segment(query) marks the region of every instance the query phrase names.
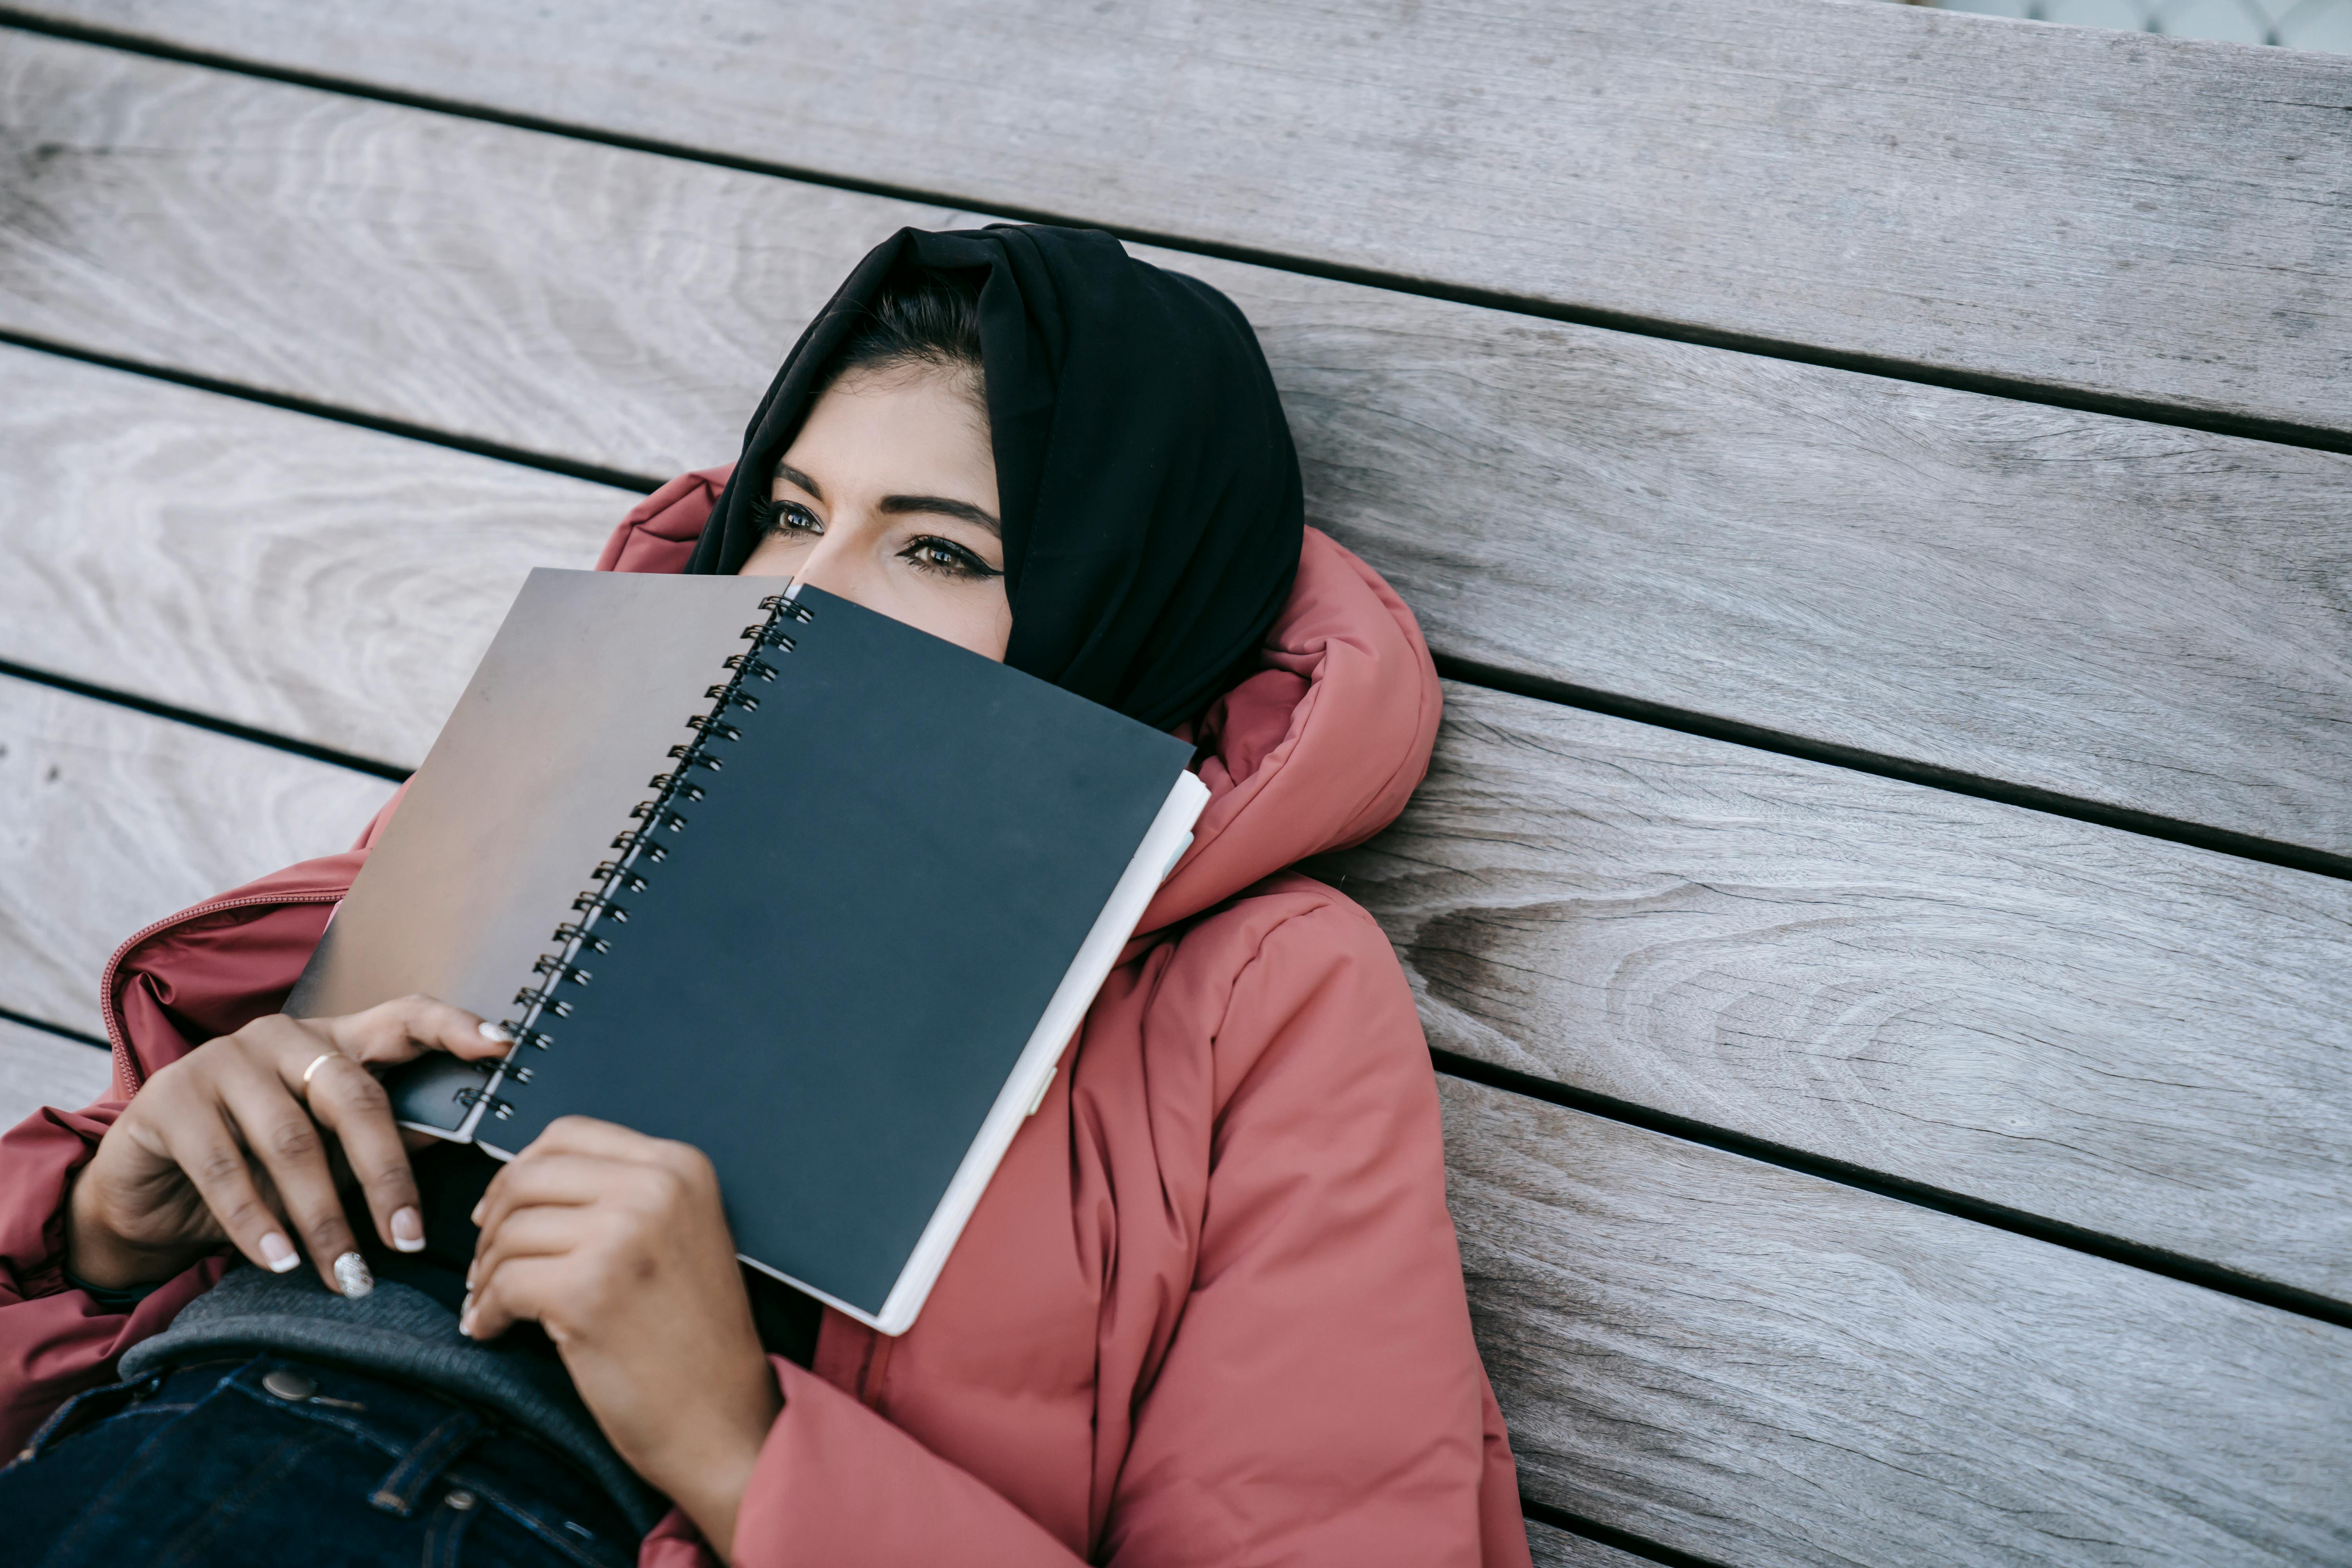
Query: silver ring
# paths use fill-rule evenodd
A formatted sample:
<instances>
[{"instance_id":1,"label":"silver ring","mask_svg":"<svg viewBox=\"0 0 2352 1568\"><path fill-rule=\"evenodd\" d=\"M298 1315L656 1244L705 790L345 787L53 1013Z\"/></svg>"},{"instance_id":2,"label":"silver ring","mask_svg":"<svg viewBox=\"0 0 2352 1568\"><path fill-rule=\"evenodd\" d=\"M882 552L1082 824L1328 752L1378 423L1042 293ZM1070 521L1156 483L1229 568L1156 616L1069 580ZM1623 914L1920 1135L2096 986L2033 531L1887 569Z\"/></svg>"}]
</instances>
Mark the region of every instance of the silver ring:
<instances>
[{"instance_id":1,"label":"silver ring","mask_svg":"<svg viewBox=\"0 0 2352 1568\"><path fill-rule=\"evenodd\" d=\"M307 1091L312 1077L320 1065L335 1058L341 1053L331 1051L320 1055L307 1067L300 1078L300 1087Z\"/></svg>"}]
</instances>

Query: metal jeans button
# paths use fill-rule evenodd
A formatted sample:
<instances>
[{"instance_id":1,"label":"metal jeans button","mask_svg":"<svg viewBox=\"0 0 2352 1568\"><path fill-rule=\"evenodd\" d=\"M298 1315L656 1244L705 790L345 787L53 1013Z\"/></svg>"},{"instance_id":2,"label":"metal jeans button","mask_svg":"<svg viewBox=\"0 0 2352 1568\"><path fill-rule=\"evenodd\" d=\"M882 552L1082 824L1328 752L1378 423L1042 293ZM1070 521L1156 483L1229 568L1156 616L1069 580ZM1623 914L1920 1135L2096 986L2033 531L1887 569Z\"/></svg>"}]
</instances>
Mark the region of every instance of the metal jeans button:
<instances>
[{"instance_id":1,"label":"metal jeans button","mask_svg":"<svg viewBox=\"0 0 2352 1568\"><path fill-rule=\"evenodd\" d=\"M281 1367L271 1371L262 1378L262 1388L276 1397L290 1402L307 1401L316 1392L316 1384L312 1379L293 1369Z\"/></svg>"},{"instance_id":2,"label":"metal jeans button","mask_svg":"<svg viewBox=\"0 0 2352 1568\"><path fill-rule=\"evenodd\" d=\"M464 1489L453 1489L444 1497L444 1502L449 1509L459 1511L469 1510L477 1505L478 1500L475 1493Z\"/></svg>"}]
</instances>

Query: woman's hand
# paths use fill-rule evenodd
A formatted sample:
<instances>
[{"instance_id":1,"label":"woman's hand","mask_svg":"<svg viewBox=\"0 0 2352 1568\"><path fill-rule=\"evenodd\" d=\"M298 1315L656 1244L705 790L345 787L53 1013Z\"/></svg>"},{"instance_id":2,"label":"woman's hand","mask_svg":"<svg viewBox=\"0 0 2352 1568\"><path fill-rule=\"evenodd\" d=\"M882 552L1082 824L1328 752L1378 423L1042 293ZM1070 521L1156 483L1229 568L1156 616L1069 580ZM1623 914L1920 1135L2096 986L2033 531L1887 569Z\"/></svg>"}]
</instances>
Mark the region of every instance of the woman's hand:
<instances>
[{"instance_id":1,"label":"woman's hand","mask_svg":"<svg viewBox=\"0 0 2352 1568\"><path fill-rule=\"evenodd\" d=\"M782 1400L759 1340L710 1162L695 1149L588 1118L557 1120L492 1181L474 1215L481 1232L460 1329L479 1340L494 1339L517 1320L537 1321L556 1344L583 1398L624 1460L683 1509L722 1558L729 1555L740 1500Z\"/></svg>"},{"instance_id":2,"label":"woman's hand","mask_svg":"<svg viewBox=\"0 0 2352 1568\"><path fill-rule=\"evenodd\" d=\"M503 1035L490 1038L478 1016L429 998L412 996L341 1017L299 1020L276 1014L207 1044L156 1073L134 1097L74 1182L68 1200L66 1268L89 1284L118 1289L168 1279L226 1241L257 1265L283 1273L301 1261L290 1235L299 1239L325 1283L340 1291L335 1261L350 1254L349 1284L357 1291L369 1288L330 1157L336 1149L362 1192L377 1235L396 1249L414 1252L425 1243L415 1181L385 1092L368 1068L403 1062L436 1048L470 1060L499 1057L509 1047Z\"/></svg>"}]
</instances>

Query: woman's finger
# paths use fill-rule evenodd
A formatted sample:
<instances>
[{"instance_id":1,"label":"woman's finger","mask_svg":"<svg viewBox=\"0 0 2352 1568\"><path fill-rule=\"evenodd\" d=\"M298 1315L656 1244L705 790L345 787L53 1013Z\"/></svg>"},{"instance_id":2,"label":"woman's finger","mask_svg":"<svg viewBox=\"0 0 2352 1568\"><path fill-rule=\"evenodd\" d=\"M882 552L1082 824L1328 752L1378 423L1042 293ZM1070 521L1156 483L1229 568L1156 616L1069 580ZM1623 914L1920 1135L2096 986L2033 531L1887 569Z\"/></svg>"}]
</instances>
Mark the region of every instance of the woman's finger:
<instances>
[{"instance_id":1,"label":"woman's finger","mask_svg":"<svg viewBox=\"0 0 2352 1568\"><path fill-rule=\"evenodd\" d=\"M550 1256L567 1253L592 1238L600 1217L591 1206L533 1206L515 1209L493 1230L485 1230L467 1277L469 1289L504 1263L520 1257Z\"/></svg>"},{"instance_id":2,"label":"woman's finger","mask_svg":"<svg viewBox=\"0 0 2352 1568\"><path fill-rule=\"evenodd\" d=\"M357 1253L356 1240L343 1209L320 1126L283 1078L273 1049L261 1061L245 1054L225 1062L215 1081L219 1101L249 1154L264 1170L299 1243L309 1252L323 1281L344 1295L362 1295L373 1282Z\"/></svg>"},{"instance_id":3,"label":"woman's finger","mask_svg":"<svg viewBox=\"0 0 2352 1568\"><path fill-rule=\"evenodd\" d=\"M341 1150L342 1161L360 1187L379 1238L401 1252L416 1252L425 1247L420 1198L408 1154L385 1089L367 1068L338 1051L316 1055L298 1068L288 1056L277 1058L282 1080L305 1103L314 1119L332 1134Z\"/></svg>"},{"instance_id":4,"label":"woman's finger","mask_svg":"<svg viewBox=\"0 0 2352 1568\"><path fill-rule=\"evenodd\" d=\"M466 1010L427 996L412 995L389 1001L356 1014L312 1022L314 1026L323 1027L338 1048L360 1062L382 1066L411 1060L429 1050L441 1050L467 1060L490 1059L506 1054L513 1043L505 1031Z\"/></svg>"},{"instance_id":5,"label":"woman's finger","mask_svg":"<svg viewBox=\"0 0 2352 1568\"><path fill-rule=\"evenodd\" d=\"M498 1227L507 1215L520 1208L537 1205L579 1206L592 1205L613 1191L615 1182L632 1168L625 1163L577 1154L537 1154L509 1163L493 1178L469 1218L487 1236Z\"/></svg>"},{"instance_id":6,"label":"woman's finger","mask_svg":"<svg viewBox=\"0 0 2352 1568\"><path fill-rule=\"evenodd\" d=\"M617 1124L583 1116L572 1115L554 1119L521 1153L517 1162L542 1155L578 1154L642 1163L667 1163L686 1146L651 1136Z\"/></svg>"},{"instance_id":7,"label":"woman's finger","mask_svg":"<svg viewBox=\"0 0 2352 1568\"><path fill-rule=\"evenodd\" d=\"M250 1262L274 1272L284 1273L299 1266L301 1259L277 1209L265 1198L249 1164L247 1153L222 1116L182 1118L154 1130L163 1153L192 1185L228 1239Z\"/></svg>"},{"instance_id":8,"label":"woman's finger","mask_svg":"<svg viewBox=\"0 0 2352 1568\"><path fill-rule=\"evenodd\" d=\"M460 1331L482 1342L499 1338L517 1321L539 1321L560 1346L565 1337L562 1327L549 1321L571 1294L575 1272L573 1255L568 1253L512 1258L479 1280L460 1317Z\"/></svg>"},{"instance_id":9,"label":"woman's finger","mask_svg":"<svg viewBox=\"0 0 2352 1568\"><path fill-rule=\"evenodd\" d=\"M477 1226L489 1224L508 1193L540 1171L574 1173L584 1174L584 1168L561 1163L579 1160L656 1173L690 1189L704 1188L716 1192L716 1173L701 1152L687 1143L653 1137L619 1125L581 1116L556 1119L496 1177L471 1216ZM584 1196L566 1200L551 1194L539 1201L592 1201Z\"/></svg>"}]
</instances>

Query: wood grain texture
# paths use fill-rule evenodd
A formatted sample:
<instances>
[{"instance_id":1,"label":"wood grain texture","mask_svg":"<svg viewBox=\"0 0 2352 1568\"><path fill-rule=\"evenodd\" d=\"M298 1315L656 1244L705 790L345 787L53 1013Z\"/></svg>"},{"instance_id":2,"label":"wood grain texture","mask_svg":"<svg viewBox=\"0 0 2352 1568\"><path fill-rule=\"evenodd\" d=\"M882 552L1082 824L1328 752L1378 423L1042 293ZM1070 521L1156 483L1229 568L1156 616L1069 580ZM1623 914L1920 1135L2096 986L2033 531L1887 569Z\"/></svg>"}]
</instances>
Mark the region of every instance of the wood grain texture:
<instances>
[{"instance_id":1,"label":"wood grain texture","mask_svg":"<svg viewBox=\"0 0 2352 1568\"><path fill-rule=\"evenodd\" d=\"M289 863L347 848L394 787L372 777L27 682L0 676L0 1004L19 1013L101 1035L96 988L106 960L125 938L162 917Z\"/></svg>"},{"instance_id":2,"label":"wood grain texture","mask_svg":"<svg viewBox=\"0 0 2352 1568\"><path fill-rule=\"evenodd\" d=\"M2340 524L2352 459L1554 323L1244 266L1156 254L1226 289L1256 321L1297 428L1314 517L1398 583L1440 650L1500 668L2125 807L2352 855L2352 537ZM0 325L587 463L659 474L725 458L782 348L857 254L897 224L960 222L955 215L17 35L0 60L17 155L0 226Z\"/></svg>"},{"instance_id":3,"label":"wood grain texture","mask_svg":"<svg viewBox=\"0 0 2352 1568\"><path fill-rule=\"evenodd\" d=\"M110 1080L111 1058L108 1051L0 1018L0 1131L14 1126L43 1105L78 1109L103 1097Z\"/></svg>"},{"instance_id":4,"label":"wood grain texture","mask_svg":"<svg viewBox=\"0 0 2352 1568\"><path fill-rule=\"evenodd\" d=\"M814 0L784 9L741 0L677 9L645 4L488 10L446 0L391 8L353 0L254 0L197 7L157 0L37 0L30 9L256 60L866 182L1510 296L2190 409L2352 429L2341 389L2352 369L2352 205L2343 200L2352 59L1834 0L1515 0L1478 6L1377 0L1171 0L1094 10L996 0Z\"/></svg>"},{"instance_id":5,"label":"wood grain texture","mask_svg":"<svg viewBox=\"0 0 2352 1568\"><path fill-rule=\"evenodd\" d=\"M2352 1560L2352 1499L2341 1483L2352 1440L2352 1332L1712 1150L1456 1080L1444 1080L1450 1191L1482 1352L1510 1426L1524 1495L1666 1545L1745 1568L1824 1564L2304 1565Z\"/></svg>"},{"instance_id":6,"label":"wood grain texture","mask_svg":"<svg viewBox=\"0 0 2352 1568\"><path fill-rule=\"evenodd\" d=\"M2343 884L1543 704L1459 687L1437 768L1403 826L1334 870L1384 919L1413 973L1436 1042L1504 1065L2325 1292L2352 1294L2343 981L2352 890ZM0 350L0 367L30 395L0 421L1 489L24 521L0 536L0 654L405 763L419 759L526 567L583 559L623 499L596 488L46 356Z\"/></svg>"},{"instance_id":7,"label":"wood grain texture","mask_svg":"<svg viewBox=\"0 0 2352 1568\"><path fill-rule=\"evenodd\" d=\"M1333 869L1384 919L1414 975L1437 1043L1510 1067L2327 1292L2352 1293L2343 995L2352 888L2314 878L1461 686L1436 769L1402 827ZM521 574L534 561L583 561L621 499L592 487L48 357L0 350L0 367L31 395L0 423L14 526L0 542L0 654L407 763L420 758Z\"/></svg>"},{"instance_id":8,"label":"wood grain texture","mask_svg":"<svg viewBox=\"0 0 2352 1568\"><path fill-rule=\"evenodd\" d=\"M1580 1535L1530 1521L1527 1524L1528 1539L1535 1568L1640 1568L1644 1560Z\"/></svg>"},{"instance_id":9,"label":"wood grain texture","mask_svg":"<svg viewBox=\"0 0 2352 1568\"><path fill-rule=\"evenodd\" d=\"M1312 867L1375 912L1406 963L1433 1045L1516 1070L2352 1300L2352 883L1453 683L1434 768L1399 825L1367 847Z\"/></svg>"},{"instance_id":10,"label":"wood grain texture","mask_svg":"<svg viewBox=\"0 0 2352 1568\"><path fill-rule=\"evenodd\" d=\"M732 457L761 392L804 324L862 254L899 226L958 224L949 210L887 201L23 35L0 32L0 321L14 331L571 460L660 478Z\"/></svg>"},{"instance_id":11,"label":"wood grain texture","mask_svg":"<svg viewBox=\"0 0 2352 1568\"><path fill-rule=\"evenodd\" d=\"M2344 523L2352 458L1480 311L1215 263L1191 268L1236 295L1257 322L1299 440L1312 518L1375 564L1402 592L1440 652L1507 671L2350 857L2352 853L2352 531Z\"/></svg>"},{"instance_id":12,"label":"wood grain texture","mask_svg":"<svg viewBox=\"0 0 2352 1568\"><path fill-rule=\"evenodd\" d=\"M30 351L0 346L0 382L10 389L0 433L0 658L404 767L419 763L529 569L539 564L586 568L635 494Z\"/></svg>"}]
</instances>

